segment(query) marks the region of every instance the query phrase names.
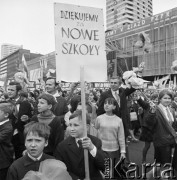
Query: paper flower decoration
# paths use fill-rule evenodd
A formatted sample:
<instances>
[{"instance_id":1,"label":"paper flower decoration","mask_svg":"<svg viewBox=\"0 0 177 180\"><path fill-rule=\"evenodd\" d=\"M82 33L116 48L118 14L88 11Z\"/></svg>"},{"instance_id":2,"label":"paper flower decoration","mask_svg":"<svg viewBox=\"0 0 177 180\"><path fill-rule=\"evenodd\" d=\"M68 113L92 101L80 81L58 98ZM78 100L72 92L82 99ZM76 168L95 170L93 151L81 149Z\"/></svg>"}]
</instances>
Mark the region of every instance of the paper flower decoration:
<instances>
[{"instance_id":1,"label":"paper flower decoration","mask_svg":"<svg viewBox=\"0 0 177 180\"><path fill-rule=\"evenodd\" d=\"M136 77L136 73L133 71L125 71L123 74L123 79L125 80L127 80L131 77Z\"/></svg>"},{"instance_id":2,"label":"paper flower decoration","mask_svg":"<svg viewBox=\"0 0 177 180\"><path fill-rule=\"evenodd\" d=\"M172 62L172 64L171 68L172 72L173 72L177 73L177 60L176 60Z\"/></svg>"},{"instance_id":3,"label":"paper flower decoration","mask_svg":"<svg viewBox=\"0 0 177 180\"><path fill-rule=\"evenodd\" d=\"M128 79L128 81L131 85L132 87L136 89L140 89L144 87L143 86L145 82L150 82L137 77L132 77Z\"/></svg>"},{"instance_id":4,"label":"paper flower decoration","mask_svg":"<svg viewBox=\"0 0 177 180\"><path fill-rule=\"evenodd\" d=\"M158 81L154 81L153 85L155 88L159 88L159 87L161 83Z\"/></svg>"},{"instance_id":5,"label":"paper flower decoration","mask_svg":"<svg viewBox=\"0 0 177 180\"><path fill-rule=\"evenodd\" d=\"M139 70L142 71L145 67L145 62L141 62L141 64L139 66Z\"/></svg>"}]
</instances>

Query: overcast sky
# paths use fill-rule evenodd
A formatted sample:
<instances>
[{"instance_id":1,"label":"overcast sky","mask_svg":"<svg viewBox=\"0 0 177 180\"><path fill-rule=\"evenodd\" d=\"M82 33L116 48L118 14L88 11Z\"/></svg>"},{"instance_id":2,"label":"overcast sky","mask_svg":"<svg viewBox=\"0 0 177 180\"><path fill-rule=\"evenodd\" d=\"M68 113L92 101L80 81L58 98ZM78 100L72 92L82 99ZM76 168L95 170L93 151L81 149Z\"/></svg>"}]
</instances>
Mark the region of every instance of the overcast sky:
<instances>
[{"instance_id":1,"label":"overcast sky","mask_svg":"<svg viewBox=\"0 0 177 180\"><path fill-rule=\"evenodd\" d=\"M29 49L33 53L37 53L46 54L51 52L55 50L54 21L54 15L53 6L54 2L67 3L86 6L102 8L104 11L104 17L106 12L106 0L0 0L0 44L7 43L19 45L23 45L23 49ZM164 11L177 7L177 0L153 0L153 14L157 14Z\"/></svg>"}]
</instances>

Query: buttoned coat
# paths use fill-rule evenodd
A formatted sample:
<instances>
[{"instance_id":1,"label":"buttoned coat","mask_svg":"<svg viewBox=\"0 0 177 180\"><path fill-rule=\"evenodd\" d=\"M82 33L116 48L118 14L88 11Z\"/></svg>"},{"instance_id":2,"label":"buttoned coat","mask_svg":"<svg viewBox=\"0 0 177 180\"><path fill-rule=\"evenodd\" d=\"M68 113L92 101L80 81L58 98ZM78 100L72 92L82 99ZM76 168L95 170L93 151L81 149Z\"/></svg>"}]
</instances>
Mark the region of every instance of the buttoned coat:
<instances>
[{"instance_id":1,"label":"buttoned coat","mask_svg":"<svg viewBox=\"0 0 177 180\"><path fill-rule=\"evenodd\" d=\"M54 154L55 158L64 162L67 168L67 170L73 179L73 180L80 179L84 179L85 177L84 155L84 151L83 148L81 152L76 143L75 138L71 137L69 137L66 139L58 145L55 153ZM104 171L104 162L106 155L101 149L101 140L93 136L89 136L91 135L87 136L91 139L92 143L96 146L97 150L97 152L96 157L93 157L90 153L89 151L88 155L89 157L89 161L90 179L93 180L102 180L102 177L100 173L100 170Z\"/></svg>"}]
</instances>

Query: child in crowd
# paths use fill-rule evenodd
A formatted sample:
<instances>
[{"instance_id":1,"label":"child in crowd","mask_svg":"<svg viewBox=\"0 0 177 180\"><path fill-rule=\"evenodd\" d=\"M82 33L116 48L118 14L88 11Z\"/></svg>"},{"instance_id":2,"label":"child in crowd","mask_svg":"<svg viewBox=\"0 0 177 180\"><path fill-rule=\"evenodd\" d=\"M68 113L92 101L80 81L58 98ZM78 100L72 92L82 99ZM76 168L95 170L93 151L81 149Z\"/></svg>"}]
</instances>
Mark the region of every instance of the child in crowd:
<instances>
[{"instance_id":1,"label":"child in crowd","mask_svg":"<svg viewBox=\"0 0 177 180\"><path fill-rule=\"evenodd\" d=\"M84 123L82 117L82 111L80 110L76 110L70 117L70 118L69 124L70 136L63 141L58 145L54 154L56 158L57 159L63 161L66 165L67 169L73 180L83 179L85 178L84 159L84 149L88 150L89 165L90 175L90 180L103 180L102 176L100 172L100 171L104 171L105 168L104 163L106 157L107 157L106 153L103 152L101 148L101 140L93 136L89 135L85 137L84 127ZM87 113L86 116L86 120L87 124L90 124L90 117Z\"/></svg>"},{"instance_id":2,"label":"child in crowd","mask_svg":"<svg viewBox=\"0 0 177 180\"><path fill-rule=\"evenodd\" d=\"M9 167L13 161L13 154L14 152L12 142L11 144L11 139L13 134L13 130L12 125L9 119L9 114L13 113L12 112L11 104L7 103L0 103L0 180L5 180L6 178L7 171Z\"/></svg>"},{"instance_id":3,"label":"child in crowd","mask_svg":"<svg viewBox=\"0 0 177 180\"><path fill-rule=\"evenodd\" d=\"M105 113L97 117L95 125L95 128L99 130L99 135L102 142L102 149L109 154L109 158L113 161L116 160L116 162L120 159L124 159L125 157L126 150L125 149L125 142L124 129L122 121L119 117L114 114L114 111L116 107L116 100L113 98L107 98L106 100L105 98L104 107Z\"/></svg>"},{"instance_id":4,"label":"child in crowd","mask_svg":"<svg viewBox=\"0 0 177 180\"><path fill-rule=\"evenodd\" d=\"M53 114L53 109L56 104L55 98L51 95L46 93L44 93L40 95L38 99L38 110L39 114L32 117L31 121L40 122L49 125L51 129L51 132L49 138L47 147L45 147L44 151L46 154L53 155L53 151L54 152L57 145L59 143L64 139L64 128L61 122L61 117L58 117Z\"/></svg>"},{"instance_id":5,"label":"child in crowd","mask_svg":"<svg viewBox=\"0 0 177 180\"><path fill-rule=\"evenodd\" d=\"M50 127L47 125L43 123L35 122L31 122L26 125L24 130L25 142L25 146L27 151L25 155L15 161L14 162L10 167L7 174L7 179L5 180L22 180L22 179L28 171L33 170L33 171L37 171L39 170L40 162L41 162L47 159L53 159L53 157L49 155L43 153L44 147L46 147L48 144L48 140L50 133Z\"/></svg>"}]
</instances>

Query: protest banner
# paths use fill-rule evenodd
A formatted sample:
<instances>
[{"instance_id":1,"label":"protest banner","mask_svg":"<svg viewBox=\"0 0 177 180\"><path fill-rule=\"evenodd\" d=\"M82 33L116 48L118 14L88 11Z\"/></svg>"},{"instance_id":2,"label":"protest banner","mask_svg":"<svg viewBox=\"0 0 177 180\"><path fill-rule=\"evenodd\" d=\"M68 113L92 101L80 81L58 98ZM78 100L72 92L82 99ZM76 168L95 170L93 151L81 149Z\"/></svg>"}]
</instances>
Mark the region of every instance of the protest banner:
<instances>
[{"instance_id":1,"label":"protest banner","mask_svg":"<svg viewBox=\"0 0 177 180\"><path fill-rule=\"evenodd\" d=\"M55 35L56 59L56 71L57 81L76 82L80 80L80 67L84 65L85 81L92 82L102 82L106 81L107 71L105 44L104 22L103 19L103 10L96 8L82 6L78 6L69 4L55 3L54 6Z\"/></svg>"}]
</instances>

